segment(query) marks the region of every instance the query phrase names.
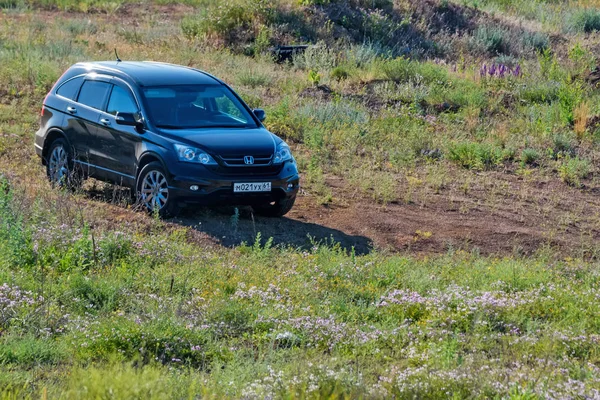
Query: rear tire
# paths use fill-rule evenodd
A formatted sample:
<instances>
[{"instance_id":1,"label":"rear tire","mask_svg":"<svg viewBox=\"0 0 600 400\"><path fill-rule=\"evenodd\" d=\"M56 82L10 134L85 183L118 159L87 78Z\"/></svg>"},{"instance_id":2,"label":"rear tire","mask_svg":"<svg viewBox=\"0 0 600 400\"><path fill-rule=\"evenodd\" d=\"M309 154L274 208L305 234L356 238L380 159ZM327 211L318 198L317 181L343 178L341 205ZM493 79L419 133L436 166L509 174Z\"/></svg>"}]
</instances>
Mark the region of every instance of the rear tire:
<instances>
[{"instance_id":1,"label":"rear tire","mask_svg":"<svg viewBox=\"0 0 600 400\"><path fill-rule=\"evenodd\" d=\"M264 205L256 206L252 207L257 214L269 217L282 217L286 214L293 208L296 198L295 196L289 198L285 198L278 200L273 203L269 203Z\"/></svg>"},{"instance_id":2,"label":"rear tire","mask_svg":"<svg viewBox=\"0 0 600 400\"><path fill-rule=\"evenodd\" d=\"M160 162L151 162L143 167L138 176L136 184L136 191L138 202L150 213L158 212L158 215L162 218L178 215L179 209L169 192L169 181L168 174Z\"/></svg>"},{"instance_id":3,"label":"rear tire","mask_svg":"<svg viewBox=\"0 0 600 400\"><path fill-rule=\"evenodd\" d=\"M82 174L77 171L74 166L73 157L70 147L65 139L60 138L55 140L51 143L46 162L46 172L49 180L53 187L68 188L66 189L75 190L81 186L82 182Z\"/></svg>"}]
</instances>

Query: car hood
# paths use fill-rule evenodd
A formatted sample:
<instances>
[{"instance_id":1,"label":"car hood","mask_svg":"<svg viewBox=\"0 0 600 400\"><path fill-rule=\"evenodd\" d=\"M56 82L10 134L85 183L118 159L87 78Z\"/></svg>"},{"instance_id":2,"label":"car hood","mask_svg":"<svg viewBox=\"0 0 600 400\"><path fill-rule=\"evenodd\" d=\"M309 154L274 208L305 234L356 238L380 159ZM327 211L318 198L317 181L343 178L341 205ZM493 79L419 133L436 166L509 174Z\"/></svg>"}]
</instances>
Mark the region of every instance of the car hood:
<instances>
[{"instance_id":1,"label":"car hood","mask_svg":"<svg viewBox=\"0 0 600 400\"><path fill-rule=\"evenodd\" d=\"M236 129L224 128L210 128L208 129L199 129L177 130L161 129L161 131L177 142L184 143L201 148L211 153L222 157L252 155L271 155L275 152L276 142L275 136L267 130L263 128Z\"/></svg>"}]
</instances>

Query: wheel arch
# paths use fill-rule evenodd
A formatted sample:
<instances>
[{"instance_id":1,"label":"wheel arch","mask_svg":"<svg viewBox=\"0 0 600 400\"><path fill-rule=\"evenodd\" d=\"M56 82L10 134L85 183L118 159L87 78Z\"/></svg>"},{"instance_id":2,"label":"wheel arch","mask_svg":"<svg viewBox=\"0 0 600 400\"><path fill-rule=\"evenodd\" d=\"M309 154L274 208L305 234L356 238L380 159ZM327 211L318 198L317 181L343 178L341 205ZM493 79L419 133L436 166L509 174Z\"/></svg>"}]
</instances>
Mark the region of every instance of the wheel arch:
<instances>
[{"instance_id":1,"label":"wheel arch","mask_svg":"<svg viewBox=\"0 0 600 400\"><path fill-rule=\"evenodd\" d=\"M47 158L49 150L53 142L58 139L64 139L69 147L71 147L71 144L65 133L61 130L57 128L51 128L46 135L42 149L42 164L45 165L47 164Z\"/></svg>"},{"instance_id":2,"label":"wheel arch","mask_svg":"<svg viewBox=\"0 0 600 400\"><path fill-rule=\"evenodd\" d=\"M139 159L136 171L136 181L141 171L144 167L152 162L159 162L168 174L169 172L163 159L157 153L150 151L143 153Z\"/></svg>"}]
</instances>

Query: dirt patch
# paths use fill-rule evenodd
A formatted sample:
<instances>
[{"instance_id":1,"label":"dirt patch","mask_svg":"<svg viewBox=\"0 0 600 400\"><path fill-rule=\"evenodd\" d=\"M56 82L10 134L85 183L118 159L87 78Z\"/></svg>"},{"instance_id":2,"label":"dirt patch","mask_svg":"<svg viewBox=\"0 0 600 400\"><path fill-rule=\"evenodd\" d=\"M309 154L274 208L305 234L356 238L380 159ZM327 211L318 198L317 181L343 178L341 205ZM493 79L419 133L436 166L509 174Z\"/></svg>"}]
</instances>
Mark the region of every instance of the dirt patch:
<instances>
[{"instance_id":1,"label":"dirt patch","mask_svg":"<svg viewBox=\"0 0 600 400\"><path fill-rule=\"evenodd\" d=\"M372 249L407 252L420 255L444 253L453 250L476 251L486 255L530 254L544 247L559 249L566 254L595 258L595 243L600 237L600 222L588 216L600 212L600 204L595 193L599 188L583 191L571 188L558 181L541 181L533 185L513 176L492 172L484 178L497 188L500 180L505 191L492 193L493 189L483 184L476 185L466 194L458 187L451 187L438 194L426 191L420 194L421 199L413 203L400 202L383 206L362 195L358 195L340 178L330 177L327 182L334 190L336 199L332 205L319 205L309 193L301 193L294 208L286 218L276 219L253 216L250 209L241 209L238 217L233 217L235 209L224 209L220 213L210 209L188 210L170 223L185 225L203 234L202 239L211 238L217 243L226 246L233 246L244 242L253 243L259 231L264 239L272 237L274 244L306 249L319 242L338 243L349 251L353 248L359 254L368 252Z\"/></svg>"}]
</instances>

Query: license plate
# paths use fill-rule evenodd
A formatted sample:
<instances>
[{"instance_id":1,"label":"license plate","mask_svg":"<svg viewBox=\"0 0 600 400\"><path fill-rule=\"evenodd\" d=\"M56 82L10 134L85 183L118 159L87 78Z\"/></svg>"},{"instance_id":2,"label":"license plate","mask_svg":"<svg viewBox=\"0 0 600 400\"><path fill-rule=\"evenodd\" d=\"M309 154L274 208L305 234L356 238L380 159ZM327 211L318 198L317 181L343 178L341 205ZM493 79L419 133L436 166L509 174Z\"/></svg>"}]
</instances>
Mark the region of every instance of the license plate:
<instances>
[{"instance_id":1,"label":"license plate","mask_svg":"<svg viewBox=\"0 0 600 400\"><path fill-rule=\"evenodd\" d=\"M233 189L234 193L247 192L271 192L271 182L265 182L263 183L234 183Z\"/></svg>"}]
</instances>

